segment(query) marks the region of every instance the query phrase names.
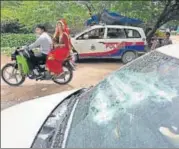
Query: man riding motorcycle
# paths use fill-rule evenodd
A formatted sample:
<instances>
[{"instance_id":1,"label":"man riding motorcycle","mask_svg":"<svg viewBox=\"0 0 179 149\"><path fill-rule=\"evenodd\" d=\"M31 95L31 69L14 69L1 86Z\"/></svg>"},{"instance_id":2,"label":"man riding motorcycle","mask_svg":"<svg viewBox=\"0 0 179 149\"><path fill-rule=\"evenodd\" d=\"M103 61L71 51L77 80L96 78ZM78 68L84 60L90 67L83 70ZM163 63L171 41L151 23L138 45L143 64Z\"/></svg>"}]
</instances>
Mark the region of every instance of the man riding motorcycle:
<instances>
[{"instance_id":1,"label":"man riding motorcycle","mask_svg":"<svg viewBox=\"0 0 179 149\"><path fill-rule=\"evenodd\" d=\"M19 47L11 54L11 58L12 62L7 64L3 66L2 70L2 78L4 82L11 86L18 86L22 84L25 80L26 78L38 80L51 80L57 84L63 85L68 83L72 80L73 76L73 71L75 70L75 66L73 65L71 55L67 58L62 61L59 61L59 59L55 59L59 57L59 56L55 49L53 51L53 43L51 38L47 33L45 27L42 25L37 25L35 31L38 37L36 41L30 45L28 46ZM54 75L53 70L60 70L58 69L63 69L63 74L59 72L55 74ZM38 47L40 47L40 51L38 54L37 53L31 50ZM54 59L50 59L50 58L51 53L53 55ZM66 50L64 46L64 49L60 48L63 50Z\"/></svg>"},{"instance_id":2,"label":"man riding motorcycle","mask_svg":"<svg viewBox=\"0 0 179 149\"><path fill-rule=\"evenodd\" d=\"M36 71L35 66L37 66L39 61L43 61L45 64L46 58L47 56L52 49L53 47L53 43L51 38L46 31L46 30L45 26L39 24L39 25L36 26L35 32L37 36L38 37L36 41L29 46L28 49L31 50L35 48L40 47L40 53L39 53L33 57L31 61L32 63L32 69L34 69L34 73L37 75L39 75L38 71Z\"/></svg>"}]
</instances>

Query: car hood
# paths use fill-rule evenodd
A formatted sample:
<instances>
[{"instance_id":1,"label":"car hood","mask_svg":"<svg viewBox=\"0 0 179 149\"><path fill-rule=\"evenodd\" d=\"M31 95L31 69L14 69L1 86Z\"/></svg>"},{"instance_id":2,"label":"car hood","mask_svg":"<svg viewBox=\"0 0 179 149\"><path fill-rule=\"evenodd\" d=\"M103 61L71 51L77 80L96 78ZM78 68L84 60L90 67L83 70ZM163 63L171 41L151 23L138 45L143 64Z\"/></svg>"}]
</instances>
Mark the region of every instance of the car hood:
<instances>
[{"instance_id":1,"label":"car hood","mask_svg":"<svg viewBox=\"0 0 179 149\"><path fill-rule=\"evenodd\" d=\"M41 127L48 116L54 109L58 104L71 94L72 94L78 91L80 89L76 90L68 91L43 97L25 102L14 106L4 110L1 113L1 148L30 148L34 140L34 139L38 132Z\"/></svg>"}]
</instances>

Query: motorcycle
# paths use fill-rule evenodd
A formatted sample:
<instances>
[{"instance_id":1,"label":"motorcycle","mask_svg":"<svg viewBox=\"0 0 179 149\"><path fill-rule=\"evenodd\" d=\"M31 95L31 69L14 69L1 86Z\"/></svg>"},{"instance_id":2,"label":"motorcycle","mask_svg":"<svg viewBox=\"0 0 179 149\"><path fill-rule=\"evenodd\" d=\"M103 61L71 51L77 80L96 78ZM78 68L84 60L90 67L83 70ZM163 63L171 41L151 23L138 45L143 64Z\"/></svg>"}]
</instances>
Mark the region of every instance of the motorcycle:
<instances>
[{"instance_id":1,"label":"motorcycle","mask_svg":"<svg viewBox=\"0 0 179 149\"><path fill-rule=\"evenodd\" d=\"M58 84L63 85L68 83L72 80L73 76L73 71L75 70L75 66L73 62L72 61L72 56L70 56L64 61L63 66L63 71L62 73L57 75L50 72L45 68L45 62L38 62L38 65L34 67L36 68L31 69L32 67L31 59L35 56L34 52L32 50L28 50L28 46L24 46L26 47L17 48L11 55L11 60L15 62L11 63L9 63L5 65L2 69L1 73L2 78L8 85L13 86L18 86L22 84L28 76L29 79L33 79L37 81L40 80L51 80ZM37 74L38 72L38 76ZM13 83L12 81L13 79Z\"/></svg>"}]
</instances>

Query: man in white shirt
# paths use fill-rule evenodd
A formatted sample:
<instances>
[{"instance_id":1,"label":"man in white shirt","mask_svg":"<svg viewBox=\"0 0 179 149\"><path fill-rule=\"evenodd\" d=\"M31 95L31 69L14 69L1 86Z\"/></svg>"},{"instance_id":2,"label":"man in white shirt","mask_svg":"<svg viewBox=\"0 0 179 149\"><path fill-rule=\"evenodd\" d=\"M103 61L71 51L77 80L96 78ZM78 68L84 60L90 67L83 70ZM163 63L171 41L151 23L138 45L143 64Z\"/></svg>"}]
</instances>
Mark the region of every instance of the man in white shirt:
<instances>
[{"instance_id":1,"label":"man in white shirt","mask_svg":"<svg viewBox=\"0 0 179 149\"><path fill-rule=\"evenodd\" d=\"M37 36L38 37L36 41L29 46L28 49L31 50L35 48L40 47L40 53L37 54L33 57L31 57L31 61L32 67L33 70L36 75L39 75L38 71L36 70L37 66L39 70L40 69L42 68L38 67L39 60L40 61L42 61L45 65L46 59L46 58L48 54L52 49L53 47L53 43L52 39L48 34L46 31L46 30L45 26L41 25L37 25L35 31L35 32Z\"/></svg>"},{"instance_id":2,"label":"man in white shirt","mask_svg":"<svg viewBox=\"0 0 179 149\"><path fill-rule=\"evenodd\" d=\"M46 31L46 30L45 26L41 25L37 25L35 31L37 35L37 37L38 37L36 41L29 46L29 50L32 50L34 48L40 47L40 52L37 56L36 54L35 60L36 62L34 64L39 61L44 61L45 63L46 59L46 58L48 54L51 50L53 46L53 43L51 38Z\"/></svg>"}]
</instances>

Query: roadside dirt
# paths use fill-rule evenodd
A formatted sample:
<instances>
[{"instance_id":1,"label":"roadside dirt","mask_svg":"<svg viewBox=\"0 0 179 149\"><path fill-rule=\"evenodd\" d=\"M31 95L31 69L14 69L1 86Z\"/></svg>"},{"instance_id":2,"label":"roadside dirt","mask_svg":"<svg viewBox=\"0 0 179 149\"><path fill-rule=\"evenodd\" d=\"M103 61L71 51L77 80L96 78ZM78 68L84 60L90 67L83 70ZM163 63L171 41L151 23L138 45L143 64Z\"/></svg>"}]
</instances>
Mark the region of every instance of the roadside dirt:
<instances>
[{"instance_id":1,"label":"roadside dirt","mask_svg":"<svg viewBox=\"0 0 179 149\"><path fill-rule=\"evenodd\" d=\"M179 35L175 35L177 36L171 36L171 39L173 43L179 43Z\"/></svg>"},{"instance_id":2,"label":"roadside dirt","mask_svg":"<svg viewBox=\"0 0 179 149\"><path fill-rule=\"evenodd\" d=\"M54 83L51 81L37 81L26 79L26 80L23 85L22 85L18 87L12 87L8 86L1 78L1 109L3 109L12 105L31 99L35 99L35 98L44 96L56 93L59 93L63 91L71 90L77 88L88 87L97 83L105 77L111 72L121 67L122 65L120 61L116 61L112 60L104 61L95 60L85 61L77 64L77 69L74 73L74 76L72 81L67 85L58 85ZM1 67L7 63L10 62L10 58L6 56L2 55L1 56Z\"/></svg>"}]
</instances>

